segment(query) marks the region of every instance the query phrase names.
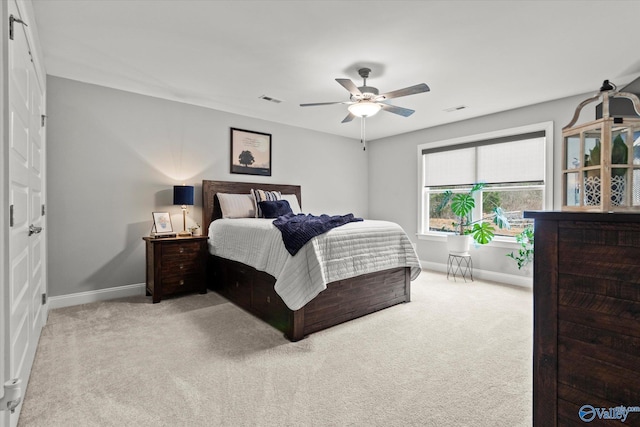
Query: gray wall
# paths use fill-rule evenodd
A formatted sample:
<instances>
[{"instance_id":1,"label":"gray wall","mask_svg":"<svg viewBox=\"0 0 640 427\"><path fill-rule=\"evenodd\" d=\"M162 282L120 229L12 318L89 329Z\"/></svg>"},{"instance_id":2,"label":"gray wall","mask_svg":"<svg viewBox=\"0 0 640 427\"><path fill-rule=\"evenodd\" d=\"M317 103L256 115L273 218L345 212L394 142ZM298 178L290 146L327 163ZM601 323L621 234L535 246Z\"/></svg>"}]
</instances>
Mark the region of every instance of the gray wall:
<instances>
[{"instance_id":1,"label":"gray wall","mask_svg":"<svg viewBox=\"0 0 640 427\"><path fill-rule=\"evenodd\" d=\"M189 105L49 76L48 80L47 169L48 196L47 200L49 265L48 287L50 296L59 296L145 282L145 268L143 236L148 235L152 225L151 212L168 210L172 215L174 228L182 229L180 208L172 205L172 186L184 183L196 186L196 201L189 215L192 220L201 223L201 179L259 182L302 185L302 210L312 213L342 214L352 212L359 216L368 217L368 161L357 140L340 137ZM272 134L272 177L229 174L229 130L230 126Z\"/></svg>"},{"instance_id":2,"label":"gray wall","mask_svg":"<svg viewBox=\"0 0 640 427\"><path fill-rule=\"evenodd\" d=\"M372 141L363 153L359 141L204 108L49 76L48 81L47 171L48 179L49 296L58 296L141 283L145 281L143 237L151 231L151 211L171 212L175 228L182 229L181 210L172 204L172 186L184 183L196 186L196 204L189 213L190 221L201 222L201 179L298 184L302 186L304 212L338 214L352 212L359 216L398 222L416 243L420 260L442 264L446 263L447 251L444 243L417 239L418 205L417 146L421 144L549 121L554 121L554 208L560 208L560 188L561 128L572 118L574 108L589 95L582 95ZM272 178L229 174L229 130L230 126L273 134ZM474 250L474 267L480 270L523 275L505 255L511 249L483 247Z\"/></svg>"},{"instance_id":3,"label":"gray wall","mask_svg":"<svg viewBox=\"0 0 640 427\"><path fill-rule=\"evenodd\" d=\"M560 209L561 203L560 168L562 139L561 134L562 127L569 123L578 104L593 94L587 94L535 105L422 130L397 136L373 141L369 145L369 214L372 219L385 219L399 223L417 244L418 257L424 261L446 264L448 251L445 243L417 239L418 206L417 146L422 144L550 121L554 122L554 209ZM475 268L480 270L519 275L528 274L518 270L515 262L504 255L512 250L502 247L480 247L474 249L472 254ZM591 110L585 109L579 123L594 119Z\"/></svg>"}]
</instances>

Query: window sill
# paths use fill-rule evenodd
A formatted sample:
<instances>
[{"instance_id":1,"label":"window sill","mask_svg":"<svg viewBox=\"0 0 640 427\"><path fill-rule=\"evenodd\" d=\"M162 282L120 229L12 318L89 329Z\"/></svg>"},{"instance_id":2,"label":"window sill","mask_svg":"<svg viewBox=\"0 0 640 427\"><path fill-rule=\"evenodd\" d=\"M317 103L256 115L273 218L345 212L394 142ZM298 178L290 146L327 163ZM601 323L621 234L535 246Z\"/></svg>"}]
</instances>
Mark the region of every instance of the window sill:
<instances>
[{"instance_id":1,"label":"window sill","mask_svg":"<svg viewBox=\"0 0 640 427\"><path fill-rule=\"evenodd\" d=\"M520 247L520 244L515 241L515 238L509 237L497 236L489 243L485 245L477 245L480 246L484 246L498 248L504 248L512 250ZM428 233L422 234L418 233L416 235L419 240L442 242L446 242L447 240L448 233Z\"/></svg>"}]
</instances>

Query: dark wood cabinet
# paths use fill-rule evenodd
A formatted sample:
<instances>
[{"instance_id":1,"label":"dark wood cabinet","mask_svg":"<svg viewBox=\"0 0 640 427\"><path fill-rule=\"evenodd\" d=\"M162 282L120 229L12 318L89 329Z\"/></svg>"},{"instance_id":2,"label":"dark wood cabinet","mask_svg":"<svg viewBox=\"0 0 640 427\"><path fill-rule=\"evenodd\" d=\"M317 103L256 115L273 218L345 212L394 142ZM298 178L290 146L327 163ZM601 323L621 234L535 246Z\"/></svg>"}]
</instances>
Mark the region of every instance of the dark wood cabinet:
<instances>
[{"instance_id":1,"label":"dark wood cabinet","mask_svg":"<svg viewBox=\"0 0 640 427\"><path fill-rule=\"evenodd\" d=\"M160 302L163 297L176 294L197 291L203 294L207 292L206 284L207 236L195 236L180 238L156 238L144 237L146 244L146 294L152 296L153 303Z\"/></svg>"},{"instance_id":2,"label":"dark wood cabinet","mask_svg":"<svg viewBox=\"0 0 640 427\"><path fill-rule=\"evenodd\" d=\"M555 426L610 425L613 421L605 418L602 408L614 415L618 407L635 408L640 407L640 215L628 213L525 212L525 217L535 218L534 306L533 426ZM625 425L640 425L640 413L629 412L626 419Z\"/></svg>"}]
</instances>

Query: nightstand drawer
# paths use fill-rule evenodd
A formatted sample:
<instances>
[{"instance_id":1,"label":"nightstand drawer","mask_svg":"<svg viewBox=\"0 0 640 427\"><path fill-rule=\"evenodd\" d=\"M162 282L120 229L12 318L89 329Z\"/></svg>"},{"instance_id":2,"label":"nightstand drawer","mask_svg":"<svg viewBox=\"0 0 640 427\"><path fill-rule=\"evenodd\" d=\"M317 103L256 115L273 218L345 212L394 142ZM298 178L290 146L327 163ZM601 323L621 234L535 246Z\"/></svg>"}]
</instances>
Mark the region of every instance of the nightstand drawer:
<instances>
[{"instance_id":1,"label":"nightstand drawer","mask_svg":"<svg viewBox=\"0 0 640 427\"><path fill-rule=\"evenodd\" d=\"M200 242L192 242L185 241L181 242L173 242L169 244L165 244L162 249L163 258L168 257L173 258L192 257L196 257L199 253L201 246Z\"/></svg>"},{"instance_id":2,"label":"nightstand drawer","mask_svg":"<svg viewBox=\"0 0 640 427\"><path fill-rule=\"evenodd\" d=\"M173 258L167 257L163 257L161 265L161 273L163 276L174 275L180 275L191 272L196 271L200 268L199 262L200 260L196 253L195 255L188 257L177 257Z\"/></svg>"},{"instance_id":3,"label":"nightstand drawer","mask_svg":"<svg viewBox=\"0 0 640 427\"><path fill-rule=\"evenodd\" d=\"M198 274L191 274L189 275L184 275L168 276L163 277L162 282L162 288L164 294L170 294L179 292L183 292L195 290L197 285L199 285L201 278Z\"/></svg>"}]
</instances>

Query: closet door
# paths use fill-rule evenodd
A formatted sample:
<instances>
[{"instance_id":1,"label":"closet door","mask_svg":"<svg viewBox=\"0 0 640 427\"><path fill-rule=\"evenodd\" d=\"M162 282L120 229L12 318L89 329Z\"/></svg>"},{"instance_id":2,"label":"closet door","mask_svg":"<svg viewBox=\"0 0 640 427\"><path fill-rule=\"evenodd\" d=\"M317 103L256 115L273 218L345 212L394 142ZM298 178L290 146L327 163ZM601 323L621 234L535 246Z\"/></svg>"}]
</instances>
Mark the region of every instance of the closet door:
<instances>
[{"instance_id":1,"label":"closet door","mask_svg":"<svg viewBox=\"0 0 640 427\"><path fill-rule=\"evenodd\" d=\"M5 305L8 309L3 313L8 335L5 339L5 380L19 378L22 382L23 397L25 391L41 330L46 320L46 246L45 241L46 231L44 215L45 145L44 120L44 76L38 74L35 60L32 56L33 46L26 27L20 21L34 25L23 15L14 1L8 1L9 18L13 17L8 44L8 69L9 107L8 112L9 142L8 146L9 174L8 190L9 194L9 281L5 296ZM9 415L8 426L17 426L20 407L13 414Z\"/></svg>"}]
</instances>

